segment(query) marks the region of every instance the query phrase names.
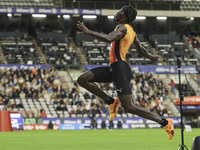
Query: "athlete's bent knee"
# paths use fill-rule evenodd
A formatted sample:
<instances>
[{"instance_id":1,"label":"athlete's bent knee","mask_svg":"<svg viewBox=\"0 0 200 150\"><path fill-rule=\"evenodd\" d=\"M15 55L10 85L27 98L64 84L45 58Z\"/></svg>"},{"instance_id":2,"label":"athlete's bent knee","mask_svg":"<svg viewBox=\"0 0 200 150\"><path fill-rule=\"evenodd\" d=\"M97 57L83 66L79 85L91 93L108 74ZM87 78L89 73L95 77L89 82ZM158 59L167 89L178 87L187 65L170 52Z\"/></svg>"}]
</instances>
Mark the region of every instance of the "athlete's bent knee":
<instances>
[{"instance_id":1,"label":"athlete's bent knee","mask_svg":"<svg viewBox=\"0 0 200 150\"><path fill-rule=\"evenodd\" d=\"M84 85L86 81L86 79L81 75L80 75L77 80L77 82L80 86L84 86Z\"/></svg>"}]
</instances>

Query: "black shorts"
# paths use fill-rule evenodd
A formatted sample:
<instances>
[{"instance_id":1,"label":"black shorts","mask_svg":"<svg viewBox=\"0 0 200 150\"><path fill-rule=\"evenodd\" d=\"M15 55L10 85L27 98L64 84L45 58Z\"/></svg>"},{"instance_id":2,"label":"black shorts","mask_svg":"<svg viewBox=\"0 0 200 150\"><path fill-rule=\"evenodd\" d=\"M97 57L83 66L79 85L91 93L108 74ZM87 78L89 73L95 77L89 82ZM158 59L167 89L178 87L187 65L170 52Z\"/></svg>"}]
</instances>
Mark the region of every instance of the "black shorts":
<instances>
[{"instance_id":1,"label":"black shorts","mask_svg":"<svg viewBox=\"0 0 200 150\"><path fill-rule=\"evenodd\" d=\"M104 67L100 67L89 70L94 74L95 80L94 82L98 82L101 83L101 82L105 83L110 82L114 82L115 86L116 86L116 90L118 95L123 95L132 94L131 83L130 83L132 76L132 72L130 66L124 61L119 61L112 64L111 65L111 66Z\"/></svg>"}]
</instances>

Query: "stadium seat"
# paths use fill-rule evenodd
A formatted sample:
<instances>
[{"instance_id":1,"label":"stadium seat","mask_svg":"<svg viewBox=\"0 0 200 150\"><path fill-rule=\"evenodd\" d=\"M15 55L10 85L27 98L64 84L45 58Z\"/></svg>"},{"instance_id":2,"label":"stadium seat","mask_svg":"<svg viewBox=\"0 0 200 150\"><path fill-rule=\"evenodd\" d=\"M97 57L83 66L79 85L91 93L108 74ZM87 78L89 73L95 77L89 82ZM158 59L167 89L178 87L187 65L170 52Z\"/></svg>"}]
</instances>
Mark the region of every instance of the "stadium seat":
<instances>
[{"instance_id":1,"label":"stadium seat","mask_svg":"<svg viewBox=\"0 0 200 150\"><path fill-rule=\"evenodd\" d=\"M71 115L72 118L76 118L76 115L74 114Z\"/></svg>"}]
</instances>

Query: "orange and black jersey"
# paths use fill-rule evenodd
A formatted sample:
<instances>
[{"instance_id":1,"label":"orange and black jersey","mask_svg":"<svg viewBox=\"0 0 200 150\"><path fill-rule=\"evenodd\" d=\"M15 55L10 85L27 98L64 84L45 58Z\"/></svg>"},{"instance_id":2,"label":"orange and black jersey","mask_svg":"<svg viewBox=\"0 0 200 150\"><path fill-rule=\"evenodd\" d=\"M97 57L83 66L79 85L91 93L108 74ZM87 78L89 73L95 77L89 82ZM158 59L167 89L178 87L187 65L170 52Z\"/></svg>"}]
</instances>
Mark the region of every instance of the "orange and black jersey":
<instances>
[{"instance_id":1,"label":"orange and black jersey","mask_svg":"<svg viewBox=\"0 0 200 150\"><path fill-rule=\"evenodd\" d=\"M116 41L112 42L112 47L109 52L110 58L110 64L112 64L118 61L123 60L121 61L126 61L126 55L131 45L134 41L136 35L133 29L129 24L128 24L123 25L127 28L127 31L124 37Z\"/></svg>"},{"instance_id":2,"label":"orange and black jersey","mask_svg":"<svg viewBox=\"0 0 200 150\"><path fill-rule=\"evenodd\" d=\"M109 53L110 55L110 66L96 67L98 68L91 69L91 71L93 74L95 78L94 82L104 83L109 82L114 82L115 84L116 90L119 96L122 95L132 94L131 82L132 74L130 66L127 64L126 59L126 55L132 43L134 42L136 34L135 33L130 25L127 24L123 25L127 28L127 32L124 37L116 41L112 42L112 47Z\"/></svg>"}]
</instances>

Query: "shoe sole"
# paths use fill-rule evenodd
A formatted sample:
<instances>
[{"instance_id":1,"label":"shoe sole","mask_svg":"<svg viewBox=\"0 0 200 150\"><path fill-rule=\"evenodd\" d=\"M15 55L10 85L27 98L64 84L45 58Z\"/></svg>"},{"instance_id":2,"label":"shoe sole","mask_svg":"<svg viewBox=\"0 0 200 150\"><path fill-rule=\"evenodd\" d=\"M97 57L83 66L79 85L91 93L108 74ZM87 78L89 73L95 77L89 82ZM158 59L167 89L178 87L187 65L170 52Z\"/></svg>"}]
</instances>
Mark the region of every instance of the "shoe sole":
<instances>
[{"instance_id":1,"label":"shoe sole","mask_svg":"<svg viewBox=\"0 0 200 150\"><path fill-rule=\"evenodd\" d=\"M170 131L174 131L173 132L172 136L173 135L169 140L170 140L174 137L175 133L173 122L173 120L171 119L166 119L170 122L170 126L172 126L173 130Z\"/></svg>"},{"instance_id":2,"label":"shoe sole","mask_svg":"<svg viewBox=\"0 0 200 150\"><path fill-rule=\"evenodd\" d=\"M119 101L118 99L114 107L114 111L112 111L116 113L115 114L113 118L110 119L109 117L109 121L112 121L115 117L117 113L116 108L117 108ZM115 112L115 111L116 111L116 112Z\"/></svg>"}]
</instances>

